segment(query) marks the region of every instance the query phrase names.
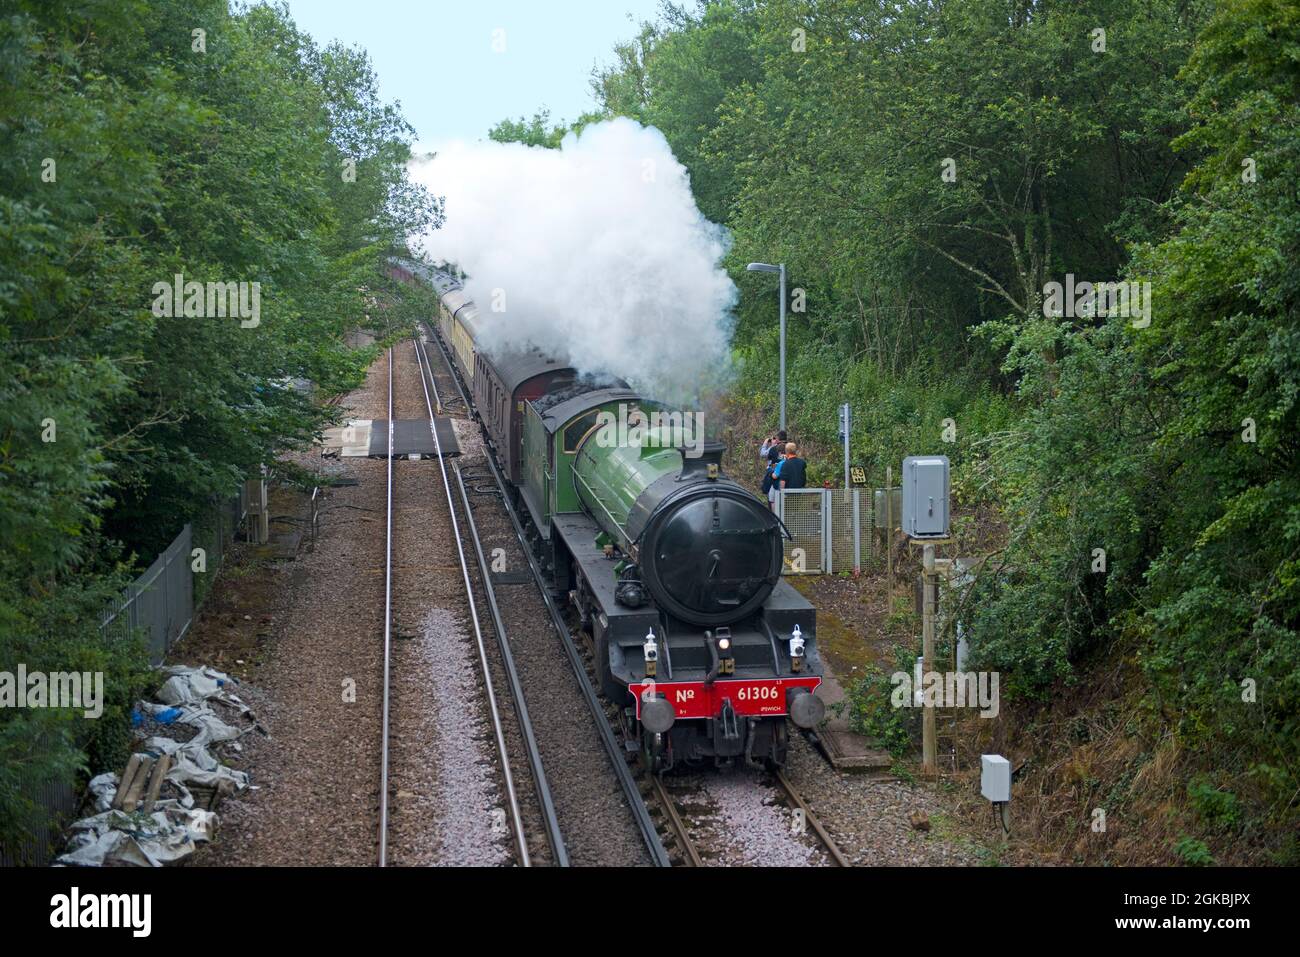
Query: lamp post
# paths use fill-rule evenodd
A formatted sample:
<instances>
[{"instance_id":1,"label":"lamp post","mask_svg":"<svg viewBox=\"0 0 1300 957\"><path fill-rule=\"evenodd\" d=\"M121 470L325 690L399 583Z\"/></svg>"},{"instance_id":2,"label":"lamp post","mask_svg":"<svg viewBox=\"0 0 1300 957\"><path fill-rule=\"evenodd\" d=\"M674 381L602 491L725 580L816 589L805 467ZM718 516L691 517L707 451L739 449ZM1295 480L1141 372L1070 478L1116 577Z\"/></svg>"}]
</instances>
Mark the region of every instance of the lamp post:
<instances>
[{"instance_id":1,"label":"lamp post","mask_svg":"<svg viewBox=\"0 0 1300 957\"><path fill-rule=\"evenodd\" d=\"M755 263L748 263L747 271L779 273L780 317L780 373L779 377L780 403L780 430L786 430L786 276L784 264Z\"/></svg>"}]
</instances>

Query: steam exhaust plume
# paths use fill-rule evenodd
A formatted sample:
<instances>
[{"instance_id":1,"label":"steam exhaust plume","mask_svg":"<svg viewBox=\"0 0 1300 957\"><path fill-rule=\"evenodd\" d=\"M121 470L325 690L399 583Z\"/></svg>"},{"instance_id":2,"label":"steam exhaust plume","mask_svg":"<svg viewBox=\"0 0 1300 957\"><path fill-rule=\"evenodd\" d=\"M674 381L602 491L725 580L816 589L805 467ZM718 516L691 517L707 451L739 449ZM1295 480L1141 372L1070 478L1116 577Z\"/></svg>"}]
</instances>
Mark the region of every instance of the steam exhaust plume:
<instances>
[{"instance_id":1,"label":"steam exhaust plume","mask_svg":"<svg viewBox=\"0 0 1300 957\"><path fill-rule=\"evenodd\" d=\"M414 164L413 176L445 200L446 224L420 238L420 246L436 261L455 263L467 273L466 288L479 307L485 348L490 352L533 346L572 363L583 373L617 375L652 397L687 404L725 384L729 374L729 343L736 288L719 264L729 245L725 230L707 221L695 206L686 172L659 131L620 117L567 136L558 150L497 143L456 144Z\"/></svg>"}]
</instances>

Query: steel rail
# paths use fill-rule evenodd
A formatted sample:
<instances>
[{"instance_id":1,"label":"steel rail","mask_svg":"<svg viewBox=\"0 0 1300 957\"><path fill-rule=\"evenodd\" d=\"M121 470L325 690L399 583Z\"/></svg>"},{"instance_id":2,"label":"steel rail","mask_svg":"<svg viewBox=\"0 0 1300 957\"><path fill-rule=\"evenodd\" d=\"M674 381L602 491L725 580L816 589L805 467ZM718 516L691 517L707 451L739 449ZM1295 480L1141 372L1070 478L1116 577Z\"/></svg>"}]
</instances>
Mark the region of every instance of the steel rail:
<instances>
[{"instance_id":1,"label":"steel rail","mask_svg":"<svg viewBox=\"0 0 1300 957\"><path fill-rule=\"evenodd\" d=\"M535 782L538 798L556 866L569 867L570 863L551 793L525 699L521 682L518 676L494 589L489 583L485 588L489 608L497 634L502 657L524 740L526 751ZM482 580L490 583L488 566L474 520L467 491L458 465L453 464L453 472L456 477L479 566Z\"/></svg>"},{"instance_id":2,"label":"steel rail","mask_svg":"<svg viewBox=\"0 0 1300 957\"><path fill-rule=\"evenodd\" d=\"M586 669L568 627L552 595L540 566L529 545L517 512L509 497L504 478L489 451L485 449L485 459L491 471L506 512L570 664L582 695L591 713L614 772L619 781L653 864L667 868L672 864L657 831L648 807L638 788L624 757L623 749L615 737L609 721L586 673ZM461 399L473 415L473 410L444 345L436 331L430 327L431 336L448 368Z\"/></svg>"},{"instance_id":3,"label":"steel rail","mask_svg":"<svg viewBox=\"0 0 1300 957\"><path fill-rule=\"evenodd\" d=\"M393 407L393 352L391 346L388 351L388 445L386 483L387 487L385 560L385 596L383 658L381 748L379 844L378 867L385 867L387 863L390 703L392 591L393 444L394 434L392 411Z\"/></svg>"},{"instance_id":4,"label":"steel rail","mask_svg":"<svg viewBox=\"0 0 1300 957\"><path fill-rule=\"evenodd\" d=\"M479 655L480 664L496 742L502 765L502 771L521 864L525 867L532 866L505 739L503 725L497 703L472 584L446 465L437 433L435 414L422 364L420 378L429 416L429 423L446 496L447 505ZM415 347L418 364L421 352Z\"/></svg>"},{"instance_id":5,"label":"steel rail","mask_svg":"<svg viewBox=\"0 0 1300 957\"><path fill-rule=\"evenodd\" d=\"M822 842L831 858L838 866L847 867L851 866L838 847L826 831L819 820L793 786L782 770L775 770L773 774L779 786L802 813L806 822Z\"/></svg>"},{"instance_id":6,"label":"steel rail","mask_svg":"<svg viewBox=\"0 0 1300 957\"><path fill-rule=\"evenodd\" d=\"M654 790L658 799L664 808L666 817L677 844L685 856L685 864L694 867L703 867L703 861L683 819L677 809L674 799L658 774L651 774L650 778Z\"/></svg>"},{"instance_id":7,"label":"steel rail","mask_svg":"<svg viewBox=\"0 0 1300 957\"><path fill-rule=\"evenodd\" d=\"M461 470L454 462L451 468L456 477L467 523L504 667L513 700L554 860L555 866L568 867L570 862L525 697L496 595ZM432 364L422 341L417 337L415 342L422 373L427 375L430 390L439 409L443 408Z\"/></svg>"}]
</instances>

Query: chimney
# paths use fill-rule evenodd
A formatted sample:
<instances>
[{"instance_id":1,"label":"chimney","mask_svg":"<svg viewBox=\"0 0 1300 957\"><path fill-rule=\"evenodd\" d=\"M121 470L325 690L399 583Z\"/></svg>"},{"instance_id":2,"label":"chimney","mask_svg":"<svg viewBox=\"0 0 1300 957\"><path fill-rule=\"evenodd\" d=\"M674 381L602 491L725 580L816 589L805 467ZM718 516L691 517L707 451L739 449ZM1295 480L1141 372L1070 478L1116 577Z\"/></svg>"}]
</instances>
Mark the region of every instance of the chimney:
<instances>
[{"instance_id":1,"label":"chimney","mask_svg":"<svg viewBox=\"0 0 1300 957\"><path fill-rule=\"evenodd\" d=\"M721 475L721 460L726 448L726 444L716 441L705 441L700 448L700 454L693 457L690 454L694 449L684 446L677 448L682 457L682 470L680 476L682 480L698 476L715 479Z\"/></svg>"}]
</instances>

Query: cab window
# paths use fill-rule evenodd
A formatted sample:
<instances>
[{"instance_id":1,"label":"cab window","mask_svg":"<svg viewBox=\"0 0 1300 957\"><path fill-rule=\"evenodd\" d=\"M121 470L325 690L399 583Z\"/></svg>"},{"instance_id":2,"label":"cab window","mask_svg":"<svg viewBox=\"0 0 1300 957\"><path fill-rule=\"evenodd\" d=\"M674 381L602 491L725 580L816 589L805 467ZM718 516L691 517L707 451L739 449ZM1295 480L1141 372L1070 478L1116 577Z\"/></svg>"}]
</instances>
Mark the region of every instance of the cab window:
<instances>
[{"instance_id":1,"label":"cab window","mask_svg":"<svg viewBox=\"0 0 1300 957\"><path fill-rule=\"evenodd\" d=\"M575 454L582 438L596 425L597 417L599 410L593 410L575 419L565 428L563 436L563 451L567 454Z\"/></svg>"}]
</instances>

